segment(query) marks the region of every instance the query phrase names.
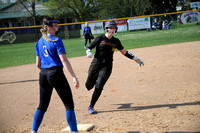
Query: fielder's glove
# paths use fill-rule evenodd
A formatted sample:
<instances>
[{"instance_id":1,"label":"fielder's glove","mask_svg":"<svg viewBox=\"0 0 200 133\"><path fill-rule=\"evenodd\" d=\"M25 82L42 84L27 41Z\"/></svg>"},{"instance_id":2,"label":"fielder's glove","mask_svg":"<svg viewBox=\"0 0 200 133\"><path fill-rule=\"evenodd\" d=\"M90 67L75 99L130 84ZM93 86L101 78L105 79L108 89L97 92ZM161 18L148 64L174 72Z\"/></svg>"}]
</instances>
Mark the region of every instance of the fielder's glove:
<instances>
[{"instance_id":1,"label":"fielder's glove","mask_svg":"<svg viewBox=\"0 0 200 133\"><path fill-rule=\"evenodd\" d=\"M139 60L141 59L139 58L135 56L134 56L133 60L137 63L138 63L141 68L142 64L144 67L144 65L143 61Z\"/></svg>"},{"instance_id":2,"label":"fielder's glove","mask_svg":"<svg viewBox=\"0 0 200 133\"><path fill-rule=\"evenodd\" d=\"M92 58L93 54L90 49L87 49L86 51L86 55L88 58Z\"/></svg>"}]
</instances>

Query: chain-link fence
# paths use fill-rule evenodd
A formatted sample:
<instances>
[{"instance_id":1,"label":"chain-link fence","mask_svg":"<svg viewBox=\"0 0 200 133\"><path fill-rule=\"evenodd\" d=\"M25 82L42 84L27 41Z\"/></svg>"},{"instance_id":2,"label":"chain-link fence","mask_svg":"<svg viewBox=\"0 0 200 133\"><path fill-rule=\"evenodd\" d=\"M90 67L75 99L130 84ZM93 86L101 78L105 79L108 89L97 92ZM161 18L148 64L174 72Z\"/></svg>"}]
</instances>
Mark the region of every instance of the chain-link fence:
<instances>
[{"instance_id":1,"label":"chain-link fence","mask_svg":"<svg viewBox=\"0 0 200 133\"><path fill-rule=\"evenodd\" d=\"M198 23L200 19L200 10L191 10L189 11L178 12L172 13L160 14L143 16L124 18L114 19L117 23L119 32L127 32L141 30L153 31L156 30L166 30L174 28L179 28L179 24L194 23ZM41 31L40 33L41 26L30 26L28 27L16 27L4 28L0 28L0 45L9 44L25 43L30 42L36 42L41 36ZM78 23L72 23L60 24L59 34L58 37L62 38L60 39L65 39L78 38L82 37L82 30L84 26L84 22L80 22ZM89 21L89 25L91 28L93 34L99 34L104 33L105 28L104 30L105 22L109 20L101 20L97 21Z\"/></svg>"},{"instance_id":2,"label":"chain-link fence","mask_svg":"<svg viewBox=\"0 0 200 133\"><path fill-rule=\"evenodd\" d=\"M19 29L11 28L4 30L0 30L1 40L0 45L5 44L14 43L12 44L19 43L34 42L38 40L41 36L41 32L40 31L41 27L34 27L36 28L30 27L26 27L28 28L23 28ZM68 25L66 26L60 26L58 38L59 37L63 39L78 38L80 38L80 25Z\"/></svg>"}]
</instances>

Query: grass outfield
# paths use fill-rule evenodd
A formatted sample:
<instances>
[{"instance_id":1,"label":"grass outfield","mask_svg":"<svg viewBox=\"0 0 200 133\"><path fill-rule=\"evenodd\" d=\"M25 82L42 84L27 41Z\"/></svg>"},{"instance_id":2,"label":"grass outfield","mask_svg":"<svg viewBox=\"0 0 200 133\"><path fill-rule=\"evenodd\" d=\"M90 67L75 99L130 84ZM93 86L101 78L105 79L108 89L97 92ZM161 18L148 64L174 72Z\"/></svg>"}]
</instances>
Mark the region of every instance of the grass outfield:
<instances>
[{"instance_id":1,"label":"grass outfield","mask_svg":"<svg viewBox=\"0 0 200 133\"><path fill-rule=\"evenodd\" d=\"M120 32L115 35L115 37L119 38L126 49L131 49L145 47L149 47L153 46L169 44L187 42L196 41L200 41L200 25L192 24L186 24L184 25L180 25L179 28L176 28L168 30L161 30L153 31L149 32L145 30L143 31L137 31L129 32L131 31L124 32ZM0 45L0 68L4 68L8 67L35 63L35 43L37 42L33 42L29 43L14 44L8 45ZM84 42L84 38L79 38L75 39L63 40L66 49L67 55L68 58L81 56L85 56L85 51L83 47ZM95 49L92 49L93 53L94 53Z\"/></svg>"}]
</instances>

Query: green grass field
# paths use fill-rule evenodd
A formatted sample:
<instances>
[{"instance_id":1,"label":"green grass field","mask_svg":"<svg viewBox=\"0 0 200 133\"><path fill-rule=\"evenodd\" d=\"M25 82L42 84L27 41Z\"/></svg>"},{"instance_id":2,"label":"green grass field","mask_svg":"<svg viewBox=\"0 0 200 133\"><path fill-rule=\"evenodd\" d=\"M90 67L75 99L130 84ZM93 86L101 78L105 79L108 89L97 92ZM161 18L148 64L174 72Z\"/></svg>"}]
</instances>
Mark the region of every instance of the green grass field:
<instances>
[{"instance_id":1,"label":"green grass field","mask_svg":"<svg viewBox=\"0 0 200 133\"><path fill-rule=\"evenodd\" d=\"M150 32L145 30L141 31L134 31L120 32L115 35L115 37L119 38L121 41L123 46L127 49L131 49L144 47L148 47L160 45L179 43L186 42L196 41L200 41L200 25L192 24L186 24L184 25L180 25L178 29L174 24L174 29L166 30L160 30L152 31ZM14 44L4 45L0 45L0 68L4 68L8 67L35 63L35 43L37 42L33 42L29 43ZM79 38L75 39L63 40L66 49L67 55L68 58L81 56L85 56L85 51L83 47L84 42L84 38ZM95 49L92 49L93 53L94 53Z\"/></svg>"}]
</instances>

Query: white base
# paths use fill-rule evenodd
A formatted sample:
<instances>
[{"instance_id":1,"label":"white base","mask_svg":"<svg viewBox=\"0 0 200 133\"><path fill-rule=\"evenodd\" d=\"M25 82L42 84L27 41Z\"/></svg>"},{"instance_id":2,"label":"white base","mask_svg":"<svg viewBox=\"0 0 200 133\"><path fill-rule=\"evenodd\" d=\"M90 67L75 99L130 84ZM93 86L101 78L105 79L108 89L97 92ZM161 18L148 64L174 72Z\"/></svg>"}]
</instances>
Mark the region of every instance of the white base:
<instances>
[{"instance_id":1,"label":"white base","mask_svg":"<svg viewBox=\"0 0 200 133\"><path fill-rule=\"evenodd\" d=\"M86 133L94 128L94 124L77 124L78 132L81 133ZM70 131L69 125L68 127L62 130L62 133L69 133Z\"/></svg>"}]
</instances>

